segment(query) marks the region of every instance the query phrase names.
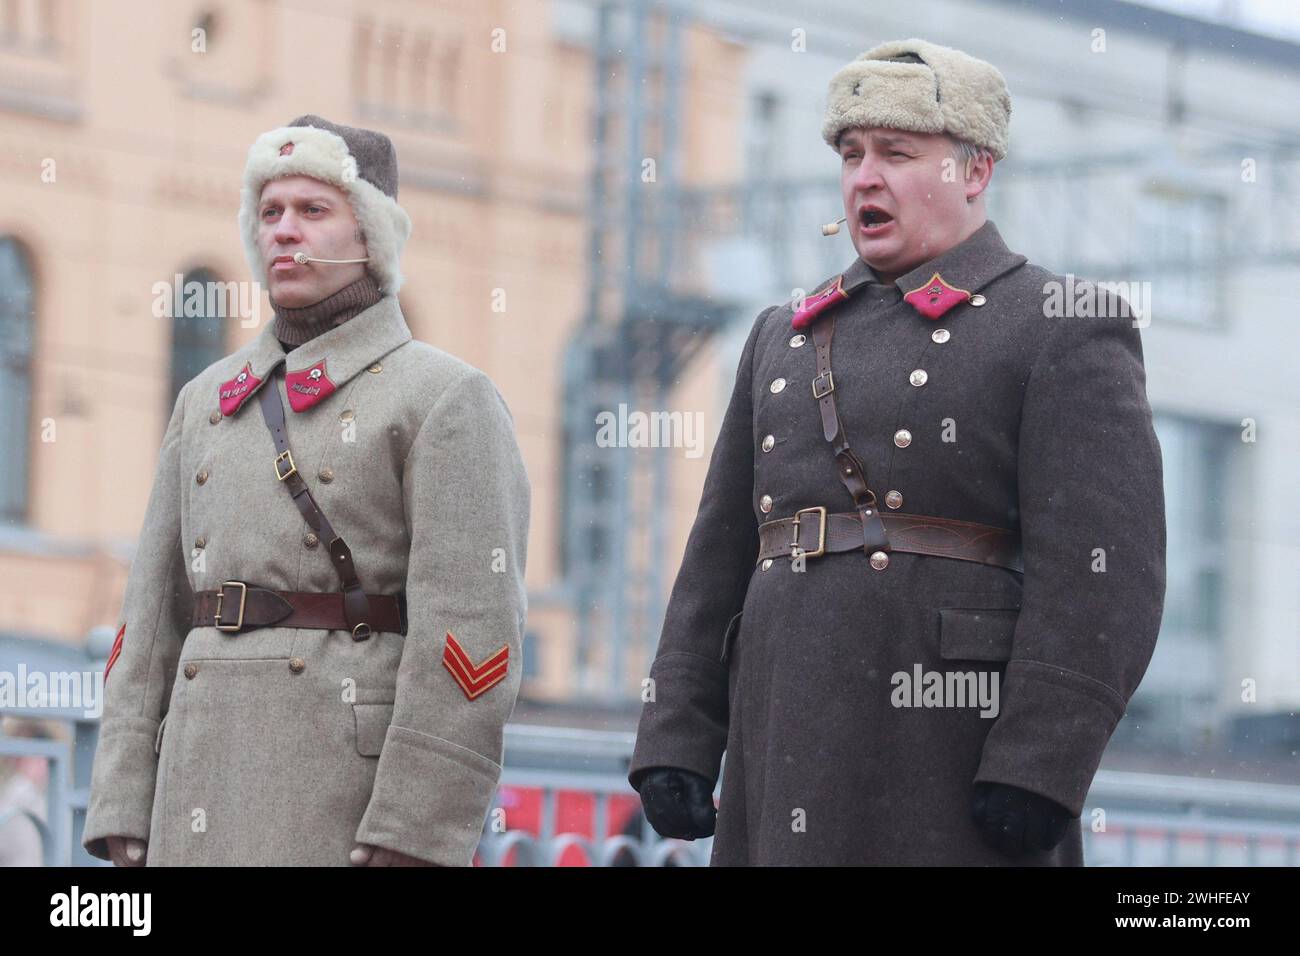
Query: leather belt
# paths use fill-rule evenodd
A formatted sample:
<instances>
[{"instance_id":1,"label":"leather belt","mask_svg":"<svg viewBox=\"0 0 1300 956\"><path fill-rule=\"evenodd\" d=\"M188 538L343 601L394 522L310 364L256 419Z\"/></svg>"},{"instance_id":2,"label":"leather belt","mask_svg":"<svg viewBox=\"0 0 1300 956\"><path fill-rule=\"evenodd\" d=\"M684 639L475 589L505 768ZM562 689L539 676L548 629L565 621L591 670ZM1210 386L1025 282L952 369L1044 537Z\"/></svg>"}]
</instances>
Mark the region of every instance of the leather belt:
<instances>
[{"instance_id":1,"label":"leather belt","mask_svg":"<svg viewBox=\"0 0 1300 956\"><path fill-rule=\"evenodd\" d=\"M269 626L307 628L352 631L345 608L345 595L341 592L276 591L240 581L225 581L219 589L195 592L192 627L214 627L230 633L238 633ZM368 623L372 631L407 634L406 602L404 591L394 595L366 595L369 603Z\"/></svg>"},{"instance_id":2,"label":"leather belt","mask_svg":"<svg viewBox=\"0 0 1300 956\"><path fill-rule=\"evenodd\" d=\"M1023 574L1023 560L1019 534L1012 530L960 520L895 512L880 514L875 515L888 533L889 550L968 560L1006 568ZM824 506L798 510L795 516L767 521L759 527L759 561L780 556L794 557L796 545L807 557L818 557L822 554L864 550L864 527L859 512L828 514ZM872 554L873 568L882 557L887 564L887 555Z\"/></svg>"}]
</instances>

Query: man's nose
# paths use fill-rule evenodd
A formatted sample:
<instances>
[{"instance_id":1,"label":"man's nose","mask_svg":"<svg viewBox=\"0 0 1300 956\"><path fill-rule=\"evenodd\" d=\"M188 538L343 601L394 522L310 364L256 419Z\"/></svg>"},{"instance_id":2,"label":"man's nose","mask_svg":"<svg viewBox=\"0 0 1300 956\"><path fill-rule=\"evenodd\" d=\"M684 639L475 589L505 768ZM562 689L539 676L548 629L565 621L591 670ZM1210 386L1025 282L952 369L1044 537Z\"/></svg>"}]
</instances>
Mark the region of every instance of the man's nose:
<instances>
[{"instance_id":1,"label":"man's nose","mask_svg":"<svg viewBox=\"0 0 1300 956\"><path fill-rule=\"evenodd\" d=\"M300 240L300 234L296 219L292 212L285 211L275 225L273 235L275 242L282 245Z\"/></svg>"},{"instance_id":2,"label":"man's nose","mask_svg":"<svg viewBox=\"0 0 1300 956\"><path fill-rule=\"evenodd\" d=\"M881 167L878 161L868 154L859 163L854 173L852 181L857 190L865 192L883 185L883 178L880 171Z\"/></svg>"}]
</instances>

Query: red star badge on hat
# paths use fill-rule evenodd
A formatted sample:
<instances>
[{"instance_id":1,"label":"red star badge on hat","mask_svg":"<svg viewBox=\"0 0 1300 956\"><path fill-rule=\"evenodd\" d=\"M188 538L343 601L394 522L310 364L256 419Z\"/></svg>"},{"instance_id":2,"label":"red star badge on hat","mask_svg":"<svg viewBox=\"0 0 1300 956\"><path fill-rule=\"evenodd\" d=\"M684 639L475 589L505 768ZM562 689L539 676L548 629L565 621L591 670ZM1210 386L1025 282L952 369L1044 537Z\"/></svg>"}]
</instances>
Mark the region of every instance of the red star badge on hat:
<instances>
[{"instance_id":1,"label":"red star badge on hat","mask_svg":"<svg viewBox=\"0 0 1300 956\"><path fill-rule=\"evenodd\" d=\"M279 155L284 156L291 155L294 150L294 143L290 141L281 146L279 151Z\"/></svg>"}]
</instances>

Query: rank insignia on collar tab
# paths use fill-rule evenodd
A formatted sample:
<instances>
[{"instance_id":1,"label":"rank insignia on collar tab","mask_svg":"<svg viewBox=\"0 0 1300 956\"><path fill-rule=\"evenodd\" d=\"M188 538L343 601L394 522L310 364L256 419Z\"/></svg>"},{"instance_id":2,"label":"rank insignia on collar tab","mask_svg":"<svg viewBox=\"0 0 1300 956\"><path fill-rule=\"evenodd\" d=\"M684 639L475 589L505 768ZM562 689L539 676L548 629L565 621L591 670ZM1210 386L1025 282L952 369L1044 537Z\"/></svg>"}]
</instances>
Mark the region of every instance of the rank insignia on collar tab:
<instances>
[{"instance_id":1,"label":"rank insignia on collar tab","mask_svg":"<svg viewBox=\"0 0 1300 956\"><path fill-rule=\"evenodd\" d=\"M501 681L507 675L509 646L504 645L478 665L473 664L469 656L449 630L447 631L443 662L469 700L473 700Z\"/></svg>"},{"instance_id":2,"label":"rank insignia on collar tab","mask_svg":"<svg viewBox=\"0 0 1300 956\"><path fill-rule=\"evenodd\" d=\"M930 319L937 319L953 307L970 299L972 295L969 291L952 287L936 271L927 283L903 296L920 314Z\"/></svg>"},{"instance_id":3,"label":"rank insignia on collar tab","mask_svg":"<svg viewBox=\"0 0 1300 956\"><path fill-rule=\"evenodd\" d=\"M325 370L326 360L323 359L310 367L300 370L286 372L286 391L292 409L296 412L302 412L323 400L335 391L335 385L329 378Z\"/></svg>"},{"instance_id":4,"label":"rank insignia on collar tab","mask_svg":"<svg viewBox=\"0 0 1300 956\"><path fill-rule=\"evenodd\" d=\"M797 330L805 329L824 311L831 306L841 301L848 299L849 295L843 289L843 275L837 277L834 283L823 291L805 298L803 307L796 311L792 319L792 327Z\"/></svg>"},{"instance_id":5,"label":"rank insignia on collar tab","mask_svg":"<svg viewBox=\"0 0 1300 956\"><path fill-rule=\"evenodd\" d=\"M261 379L254 376L251 367L251 362L247 362L240 372L232 379L221 384L219 388L220 411L225 416L229 416L239 409L243 402L260 383Z\"/></svg>"}]
</instances>

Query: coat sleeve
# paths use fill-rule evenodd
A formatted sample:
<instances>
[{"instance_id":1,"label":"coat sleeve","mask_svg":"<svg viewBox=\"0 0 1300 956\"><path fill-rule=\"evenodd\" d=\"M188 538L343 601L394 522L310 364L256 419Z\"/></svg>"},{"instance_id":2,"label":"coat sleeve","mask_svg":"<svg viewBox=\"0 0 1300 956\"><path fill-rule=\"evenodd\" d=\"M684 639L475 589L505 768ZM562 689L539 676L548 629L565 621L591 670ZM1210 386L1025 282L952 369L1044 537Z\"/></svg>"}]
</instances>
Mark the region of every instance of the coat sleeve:
<instances>
[{"instance_id":1,"label":"coat sleeve","mask_svg":"<svg viewBox=\"0 0 1300 956\"><path fill-rule=\"evenodd\" d=\"M189 382L180 391L165 432L142 527L128 574L116 639L106 668L103 706L82 840L85 850L99 859L110 859L105 837L113 835L149 839L157 766L156 741L173 684L181 647L192 626L193 598L181 536L182 501L185 487L180 470L185 397Z\"/></svg>"},{"instance_id":2,"label":"coat sleeve","mask_svg":"<svg viewBox=\"0 0 1300 956\"><path fill-rule=\"evenodd\" d=\"M752 363L758 333L773 305L758 316L741 353L733 389L708 468L698 511L672 591L642 710L628 780L637 789L641 772L652 767L678 767L716 781L728 734L728 665L721 660L725 635L732 618L741 611L758 554L758 530L753 508L754 469L752 387Z\"/></svg>"},{"instance_id":3,"label":"coat sleeve","mask_svg":"<svg viewBox=\"0 0 1300 956\"><path fill-rule=\"evenodd\" d=\"M504 725L512 713L520 685L522 640L526 613L525 566L530 507L530 488L509 409L488 376L476 369L445 389L420 427L404 465L403 492L410 542L406 589L408 628L398 669L394 710L379 760L371 796L355 839L449 867L470 865L502 769Z\"/></svg>"},{"instance_id":4,"label":"coat sleeve","mask_svg":"<svg viewBox=\"0 0 1300 956\"><path fill-rule=\"evenodd\" d=\"M1019 438L1019 500L1024 569L1022 604L1003 686L1000 713L987 736L975 780L1011 784L1052 799L1079 817L1102 754L1152 656L1164 606L1166 536L1161 454L1146 394L1142 349L1138 331L1126 315L1121 318L1059 318L1034 363L1026 384Z\"/></svg>"}]
</instances>

